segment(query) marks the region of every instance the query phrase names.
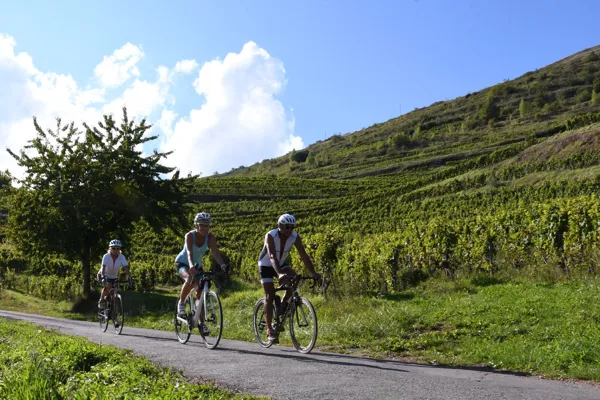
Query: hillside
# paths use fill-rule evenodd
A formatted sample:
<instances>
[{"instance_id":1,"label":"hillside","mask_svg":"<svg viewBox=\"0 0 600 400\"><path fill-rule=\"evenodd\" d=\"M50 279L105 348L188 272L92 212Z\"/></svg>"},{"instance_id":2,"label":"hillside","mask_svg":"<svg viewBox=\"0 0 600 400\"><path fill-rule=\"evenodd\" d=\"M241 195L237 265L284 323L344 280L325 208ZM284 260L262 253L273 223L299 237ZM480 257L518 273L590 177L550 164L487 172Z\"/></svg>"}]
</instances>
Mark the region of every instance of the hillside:
<instances>
[{"instance_id":1,"label":"hillside","mask_svg":"<svg viewBox=\"0 0 600 400\"><path fill-rule=\"evenodd\" d=\"M356 132L332 137L285 156L198 181L194 208L207 210L216 216L215 229L223 246L246 277L253 279L255 258L265 231L273 227L278 214L292 211L299 219L299 227L321 267L345 282L361 282L373 288L396 287L416 267L427 275L442 271L448 274L482 270L507 272L529 266L547 278L557 271L587 270L600 253L600 223L598 194L600 189L600 157L598 140L600 129L600 46L596 46L520 77L450 101L440 102Z\"/></svg>"},{"instance_id":2,"label":"hillside","mask_svg":"<svg viewBox=\"0 0 600 400\"><path fill-rule=\"evenodd\" d=\"M507 148L534 135L541 137L554 133L553 127L576 115L600 110L600 45L578 53L538 70L527 73L520 77L450 101L437 102L429 106L349 134L334 136L324 141L319 141L300 151L278 158L261 162L249 167L235 169L219 176L257 176L270 174L311 178L327 178L344 179L378 175L403 175L445 166L452 161L465 161Z\"/></svg>"}]
</instances>

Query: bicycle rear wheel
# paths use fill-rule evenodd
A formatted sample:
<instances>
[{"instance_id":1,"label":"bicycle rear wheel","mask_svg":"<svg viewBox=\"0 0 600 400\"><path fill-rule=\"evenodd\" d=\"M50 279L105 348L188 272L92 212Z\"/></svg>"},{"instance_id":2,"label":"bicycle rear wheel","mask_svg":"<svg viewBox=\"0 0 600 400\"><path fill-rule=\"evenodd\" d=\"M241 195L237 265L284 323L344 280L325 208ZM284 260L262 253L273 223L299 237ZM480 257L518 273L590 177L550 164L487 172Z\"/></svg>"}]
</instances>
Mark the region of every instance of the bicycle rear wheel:
<instances>
[{"instance_id":1,"label":"bicycle rear wheel","mask_svg":"<svg viewBox=\"0 0 600 400\"><path fill-rule=\"evenodd\" d=\"M293 302L289 323L290 335L294 346L300 353L309 353L313 348L317 340L318 328L317 318L315 310L313 306L308 299L302 297L300 302Z\"/></svg>"},{"instance_id":2,"label":"bicycle rear wheel","mask_svg":"<svg viewBox=\"0 0 600 400\"><path fill-rule=\"evenodd\" d=\"M120 335L122 331L124 322L124 313L121 295L117 294L114 299L113 316L113 322L116 335Z\"/></svg>"},{"instance_id":3,"label":"bicycle rear wheel","mask_svg":"<svg viewBox=\"0 0 600 400\"><path fill-rule=\"evenodd\" d=\"M174 322L175 331L179 342L183 344L186 344L190 338L192 331L191 324L192 316L192 306L191 297L188 297L185 302L186 307L186 322L183 322L179 319L177 310L175 313Z\"/></svg>"},{"instance_id":4,"label":"bicycle rear wheel","mask_svg":"<svg viewBox=\"0 0 600 400\"><path fill-rule=\"evenodd\" d=\"M216 348L221 338L223 326L223 316L221 303L218 295L214 292L211 291L206 294L206 305L200 311L200 324L204 324L207 330L203 332L202 326L197 326L204 341L205 346L209 349L213 349ZM204 315L206 310L207 315Z\"/></svg>"},{"instance_id":5,"label":"bicycle rear wheel","mask_svg":"<svg viewBox=\"0 0 600 400\"><path fill-rule=\"evenodd\" d=\"M265 312L264 311L265 300L264 298L257 301L255 305L253 317L253 327L256 339L261 346L265 348L268 348L272 346L273 342L268 340L266 320Z\"/></svg>"}]
</instances>

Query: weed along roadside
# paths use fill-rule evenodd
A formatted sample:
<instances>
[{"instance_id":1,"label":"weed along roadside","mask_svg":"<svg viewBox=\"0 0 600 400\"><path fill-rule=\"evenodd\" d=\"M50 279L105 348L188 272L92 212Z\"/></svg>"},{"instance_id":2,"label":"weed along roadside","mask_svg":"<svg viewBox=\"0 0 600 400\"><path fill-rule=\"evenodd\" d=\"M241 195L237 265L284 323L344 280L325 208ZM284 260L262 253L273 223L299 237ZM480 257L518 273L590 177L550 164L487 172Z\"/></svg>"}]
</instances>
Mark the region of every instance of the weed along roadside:
<instances>
[{"instance_id":1,"label":"weed along roadside","mask_svg":"<svg viewBox=\"0 0 600 400\"><path fill-rule=\"evenodd\" d=\"M600 281L556 283L552 285L473 278L452 281L433 279L397 295L378 296L328 297L307 294L317 311L319 326L317 349L347 354L354 354L452 366L477 366L500 370L515 371L552 378L565 378L600 381L597 357L600 340L598 321L600 314ZM126 326L172 331L173 305L176 287L170 292L138 293L131 291L125 293ZM240 284L239 290L222 293L224 323L223 338L254 342L251 315L260 290ZM95 321L94 313L83 314L70 312L71 303L43 301L17 292L4 290L0 296L0 309ZM292 346L287 337L283 335L281 345ZM144 309L138 306L147 298Z\"/></svg>"},{"instance_id":2,"label":"weed along roadside","mask_svg":"<svg viewBox=\"0 0 600 400\"><path fill-rule=\"evenodd\" d=\"M0 318L0 375L2 379L0 386L0 398L13 399L70 398L126 398L130 396L137 398L146 398L233 399L259 399L259 397L241 395L206 384L193 384L186 381L179 371L155 365L143 357L133 355L131 351L119 349L113 346L101 345L91 342L86 339L58 334L51 330L24 322Z\"/></svg>"}]
</instances>

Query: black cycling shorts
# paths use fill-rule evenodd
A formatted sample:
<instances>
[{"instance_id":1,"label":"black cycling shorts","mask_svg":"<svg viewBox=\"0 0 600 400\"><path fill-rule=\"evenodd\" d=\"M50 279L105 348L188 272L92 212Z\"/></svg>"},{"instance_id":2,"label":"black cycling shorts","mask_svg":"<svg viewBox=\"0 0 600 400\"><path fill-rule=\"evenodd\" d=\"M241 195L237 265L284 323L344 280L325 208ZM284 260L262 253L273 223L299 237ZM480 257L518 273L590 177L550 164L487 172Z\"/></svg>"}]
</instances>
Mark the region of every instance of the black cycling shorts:
<instances>
[{"instance_id":1,"label":"black cycling shorts","mask_svg":"<svg viewBox=\"0 0 600 400\"><path fill-rule=\"evenodd\" d=\"M259 266L259 275L261 284L264 283L272 283L275 281L272 279L278 276L275 270L272 266ZM285 264L284 265L280 267L280 269L291 268L289 265Z\"/></svg>"}]
</instances>

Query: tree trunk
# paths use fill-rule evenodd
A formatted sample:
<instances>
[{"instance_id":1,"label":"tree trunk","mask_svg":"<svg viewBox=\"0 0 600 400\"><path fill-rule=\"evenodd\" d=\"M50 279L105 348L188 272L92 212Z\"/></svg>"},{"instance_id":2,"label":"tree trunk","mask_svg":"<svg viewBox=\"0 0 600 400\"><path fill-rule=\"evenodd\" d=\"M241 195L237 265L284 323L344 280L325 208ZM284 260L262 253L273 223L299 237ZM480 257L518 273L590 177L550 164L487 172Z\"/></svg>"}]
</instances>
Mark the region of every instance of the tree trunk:
<instances>
[{"instance_id":1,"label":"tree trunk","mask_svg":"<svg viewBox=\"0 0 600 400\"><path fill-rule=\"evenodd\" d=\"M82 252L81 257L82 264L83 282L83 297L87 299L91 291L90 278L90 246L86 243L84 243Z\"/></svg>"}]
</instances>

